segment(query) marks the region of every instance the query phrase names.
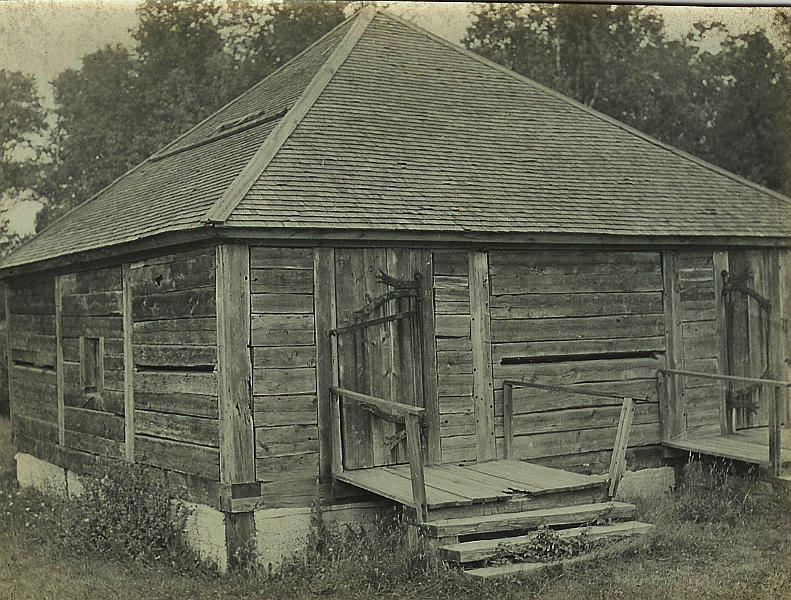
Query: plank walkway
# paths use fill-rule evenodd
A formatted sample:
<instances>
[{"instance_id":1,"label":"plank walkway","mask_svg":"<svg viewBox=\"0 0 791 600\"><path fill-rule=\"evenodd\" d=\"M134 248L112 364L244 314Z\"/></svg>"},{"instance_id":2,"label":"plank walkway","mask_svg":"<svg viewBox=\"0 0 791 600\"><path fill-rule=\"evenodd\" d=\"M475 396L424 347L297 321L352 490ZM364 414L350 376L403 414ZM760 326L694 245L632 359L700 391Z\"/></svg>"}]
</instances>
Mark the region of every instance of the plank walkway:
<instances>
[{"instance_id":1,"label":"plank walkway","mask_svg":"<svg viewBox=\"0 0 791 600\"><path fill-rule=\"evenodd\" d=\"M520 461L496 460L488 462L465 465L446 464L425 466L424 473L428 507L435 508L502 501L520 496L548 494L553 492L589 489L602 485L606 480L606 475L584 475ZM346 471L334 476L339 480L406 505L412 505L412 490L408 464Z\"/></svg>"},{"instance_id":2,"label":"plank walkway","mask_svg":"<svg viewBox=\"0 0 791 600\"><path fill-rule=\"evenodd\" d=\"M701 435L694 434L676 438L664 444L668 446L683 450L767 466L769 465L768 435L768 427L757 427L739 431L726 435L711 434ZM788 430L784 430L783 438L782 463L791 463L791 439L789 439Z\"/></svg>"}]
</instances>

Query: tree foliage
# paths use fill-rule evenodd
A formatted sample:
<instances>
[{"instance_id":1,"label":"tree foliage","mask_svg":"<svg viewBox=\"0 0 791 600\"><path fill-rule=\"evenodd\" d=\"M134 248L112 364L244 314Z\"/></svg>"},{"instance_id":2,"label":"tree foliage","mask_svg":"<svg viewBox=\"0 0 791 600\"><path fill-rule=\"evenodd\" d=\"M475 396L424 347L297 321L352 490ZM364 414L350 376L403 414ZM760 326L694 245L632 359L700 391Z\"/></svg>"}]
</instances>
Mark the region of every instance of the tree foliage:
<instances>
[{"instance_id":1,"label":"tree foliage","mask_svg":"<svg viewBox=\"0 0 791 600\"><path fill-rule=\"evenodd\" d=\"M0 198L6 206L15 201L38 184L41 176L41 166L45 151L42 137L47 130L46 113L42 106L36 89L34 77L20 72L1 69L0 74L0 154ZM4 254L20 242L20 235L12 229L5 213L0 219L0 255Z\"/></svg>"},{"instance_id":2,"label":"tree foliage","mask_svg":"<svg viewBox=\"0 0 791 600\"><path fill-rule=\"evenodd\" d=\"M84 57L81 69L63 71L54 82L57 122L54 134L55 160L45 181L38 190L50 200L37 217L37 229L42 229L56 217L89 197L291 58L343 19L344 3L321 4L285 3L263 5L250 2L223 4L210 0L193 1L147 0L136 9L139 23L132 35L136 47L108 46Z\"/></svg>"},{"instance_id":3,"label":"tree foliage","mask_svg":"<svg viewBox=\"0 0 791 600\"><path fill-rule=\"evenodd\" d=\"M34 78L21 72L2 69L0 73L0 113L2 117L0 124L0 194L27 189L33 184L37 169L37 160L40 150L36 137L42 135L46 128L46 114L42 107L36 90Z\"/></svg>"},{"instance_id":4,"label":"tree foliage","mask_svg":"<svg viewBox=\"0 0 791 600\"><path fill-rule=\"evenodd\" d=\"M477 9L463 42L470 49L660 139L774 189L789 192L790 181L787 166L790 131L788 116L788 52L773 46L762 30L736 35L729 34L721 23L697 23L684 39L669 39L662 19L654 9L635 6L567 5L486 5ZM706 51L700 40L713 28L726 37L718 52Z\"/></svg>"}]
</instances>

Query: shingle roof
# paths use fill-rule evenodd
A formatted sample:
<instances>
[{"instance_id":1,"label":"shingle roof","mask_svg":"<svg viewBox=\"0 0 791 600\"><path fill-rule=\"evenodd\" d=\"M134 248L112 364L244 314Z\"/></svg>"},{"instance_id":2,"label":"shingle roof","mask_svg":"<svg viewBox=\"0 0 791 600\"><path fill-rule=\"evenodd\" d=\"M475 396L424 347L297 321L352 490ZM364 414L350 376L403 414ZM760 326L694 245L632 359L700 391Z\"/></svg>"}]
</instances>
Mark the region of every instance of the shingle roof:
<instances>
[{"instance_id":1,"label":"shingle roof","mask_svg":"<svg viewBox=\"0 0 791 600\"><path fill-rule=\"evenodd\" d=\"M632 236L742 236L763 238L791 236L791 200L668 146L508 70L387 14L364 9L262 82L12 254L2 266L7 267L176 230L204 227L295 229L426 231L500 233L593 233Z\"/></svg>"}]
</instances>

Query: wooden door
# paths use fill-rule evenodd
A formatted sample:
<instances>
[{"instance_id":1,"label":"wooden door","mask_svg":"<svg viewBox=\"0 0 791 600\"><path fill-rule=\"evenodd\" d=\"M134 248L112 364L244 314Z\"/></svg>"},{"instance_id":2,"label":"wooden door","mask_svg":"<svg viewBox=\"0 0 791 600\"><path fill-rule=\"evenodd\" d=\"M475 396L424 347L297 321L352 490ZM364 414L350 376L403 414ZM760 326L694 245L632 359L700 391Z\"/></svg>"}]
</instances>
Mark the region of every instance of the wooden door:
<instances>
[{"instance_id":1,"label":"wooden door","mask_svg":"<svg viewBox=\"0 0 791 600\"><path fill-rule=\"evenodd\" d=\"M395 288L387 283L388 279L421 284L427 266L430 274L430 254L419 250L386 248L338 249L336 253L336 294L337 322L339 326L369 323L383 317L409 314L400 318L371 324L338 334L336 363L339 386L383 399L415 406L424 406L424 394L422 356L422 320L419 293L398 294L376 306L378 299ZM407 462L403 426L388 422L363 409L353 401L348 400L342 405L341 424L344 469L355 469Z\"/></svg>"},{"instance_id":2,"label":"wooden door","mask_svg":"<svg viewBox=\"0 0 791 600\"><path fill-rule=\"evenodd\" d=\"M729 272L724 295L726 306L726 324L728 373L733 375L766 379L768 375L768 332L770 307L767 300L765 264L762 251L730 251L729 256ZM726 397L730 421L734 430L768 425L768 396L774 390L752 384L735 383L728 386Z\"/></svg>"}]
</instances>

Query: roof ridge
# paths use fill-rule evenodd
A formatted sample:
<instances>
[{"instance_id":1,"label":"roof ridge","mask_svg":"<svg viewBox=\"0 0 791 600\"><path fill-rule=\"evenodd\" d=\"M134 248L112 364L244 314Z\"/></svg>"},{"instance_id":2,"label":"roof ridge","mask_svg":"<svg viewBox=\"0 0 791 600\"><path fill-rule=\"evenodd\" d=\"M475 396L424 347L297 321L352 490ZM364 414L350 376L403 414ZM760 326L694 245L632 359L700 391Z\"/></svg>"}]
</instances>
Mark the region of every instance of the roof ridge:
<instances>
[{"instance_id":1,"label":"roof ridge","mask_svg":"<svg viewBox=\"0 0 791 600\"><path fill-rule=\"evenodd\" d=\"M356 19L342 40L340 40L322 66L316 73L287 113L270 133L248 163L204 215L202 222L209 224L224 223L249 190L318 99L356 45L377 12L374 6L365 6L349 19Z\"/></svg>"},{"instance_id":2,"label":"roof ridge","mask_svg":"<svg viewBox=\"0 0 791 600\"><path fill-rule=\"evenodd\" d=\"M616 126L653 144L665 150L680 156L714 172L769 195L787 204L791 204L791 197L785 195L734 173L658 139L615 118L605 114L519 73L448 40L398 16L380 9L378 13L436 41L443 45L479 62L521 81L554 97L566 103L581 109L595 117Z\"/></svg>"},{"instance_id":3,"label":"roof ridge","mask_svg":"<svg viewBox=\"0 0 791 600\"><path fill-rule=\"evenodd\" d=\"M298 58L309 51L340 27L348 22L356 16L354 14L334 27L276 69L241 93L233 98L186 131L157 151L152 157L155 157L164 152L170 147L176 144L189 134L198 129L217 115L266 82L272 77L276 75Z\"/></svg>"},{"instance_id":4,"label":"roof ridge","mask_svg":"<svg viewBox=\"0 0 791 600\"><path fill-rule=\"evenodd\" d=\"M26 239L0 260L0 268L19 249L27 245L77 210L92 201L112 187L117 183L154 159L161 159L168 149L176 145L187 136L201 127L217 115L235 103L242 97L258 87L282 70L294 60L318 44L334 31L358 15L354 14L320 37L288 61L257 82L241 94L236 96L200 121L158 149L123 173L118 176L105 186L48 224L45 228Z\"/></svg>"}]
</instances>

